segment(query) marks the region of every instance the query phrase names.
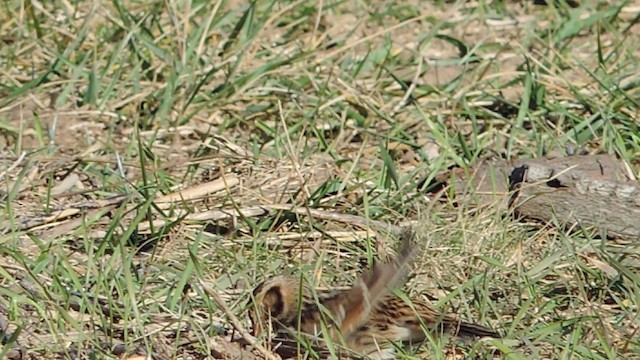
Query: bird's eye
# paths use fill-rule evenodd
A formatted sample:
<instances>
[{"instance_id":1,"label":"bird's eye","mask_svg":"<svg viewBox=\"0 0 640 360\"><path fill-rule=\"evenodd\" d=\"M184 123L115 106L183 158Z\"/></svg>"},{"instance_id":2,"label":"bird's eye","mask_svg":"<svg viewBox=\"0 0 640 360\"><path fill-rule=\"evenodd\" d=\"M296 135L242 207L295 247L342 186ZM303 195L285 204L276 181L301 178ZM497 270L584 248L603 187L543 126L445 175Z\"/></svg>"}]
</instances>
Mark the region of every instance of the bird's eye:
<instances>
[{"instance_id":1,"label":"bird's eye","mask_svg":"<svg viewBox=\"0 0 640 360\"><path fill-rule=\"evenodd\" d=\"M264 283L261 283L253 290L252 297L254 299L261 293L264 285Z\"/></svg>"}]
</instances>

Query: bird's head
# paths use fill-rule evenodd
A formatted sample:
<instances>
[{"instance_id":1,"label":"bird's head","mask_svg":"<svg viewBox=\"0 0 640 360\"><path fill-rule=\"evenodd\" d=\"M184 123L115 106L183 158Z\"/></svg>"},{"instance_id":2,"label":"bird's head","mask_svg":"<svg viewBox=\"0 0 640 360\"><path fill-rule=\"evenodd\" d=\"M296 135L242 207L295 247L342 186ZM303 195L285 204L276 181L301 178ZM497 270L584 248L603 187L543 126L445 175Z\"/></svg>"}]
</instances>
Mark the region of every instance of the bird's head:
<instances>
[{"instance_id":1,"label":"bird's head","mask_svg":"<svg viewBox=\"0 0 640 360\"><path fill-rule=\"evenodd\" d=\"M266 326L273 324L276 328L282 324L287 324L293 322L298 314L298 306L300 299L300 278L291 276L278 276L264 281L257 286L252 293L252 297L249 302L249 314L252 324L252 332L254 336L258 336L262 333Z\"/></svg>"}]
</instances>

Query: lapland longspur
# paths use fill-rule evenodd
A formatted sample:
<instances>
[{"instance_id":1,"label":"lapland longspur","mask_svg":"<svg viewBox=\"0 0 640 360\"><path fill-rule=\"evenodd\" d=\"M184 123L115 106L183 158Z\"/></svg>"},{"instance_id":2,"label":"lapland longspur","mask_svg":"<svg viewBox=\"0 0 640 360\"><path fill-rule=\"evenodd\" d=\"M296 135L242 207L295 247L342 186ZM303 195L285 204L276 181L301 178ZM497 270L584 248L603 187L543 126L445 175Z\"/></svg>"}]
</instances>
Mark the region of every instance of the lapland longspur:
<instances>
[{"instance_id":1,"label":"lapland longspur","mask_svg":"<svg viewBox=\"0 0 640 360\"><path fill-rule=\"evenodd\" d=\"M445 333L460 337L501 337L498 333L483 326L462 321L456 315L439 313L427 303L420 301L406 301L392 292L393 288L401 286L405 280L413 252L410 233L404 233L402 249L395 259L387 263L376 265L364 274L355 285L347 289L328 291L315 290L303 285L302 278L294 276L278 276L267 280L258 285L253 292L249 313L252 324L252 329L255 336L262 334L265 329L272 329L277 332L288 331L297 331L308 334L313 338L322 338L326 336L357 353L381 359L394 359L393 343L405 345L418 344L427 339L427 333L434 335Z\"/></svg>"}]
</instances>

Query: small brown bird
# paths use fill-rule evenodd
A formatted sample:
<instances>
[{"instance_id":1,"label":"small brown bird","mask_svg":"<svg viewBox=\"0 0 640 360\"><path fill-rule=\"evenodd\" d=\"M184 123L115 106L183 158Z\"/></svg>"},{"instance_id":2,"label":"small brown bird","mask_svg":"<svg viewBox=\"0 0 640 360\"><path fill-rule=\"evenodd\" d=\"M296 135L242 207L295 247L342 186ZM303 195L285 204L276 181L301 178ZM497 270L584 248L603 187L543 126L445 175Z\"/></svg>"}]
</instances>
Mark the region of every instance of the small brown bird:
<instances>
[{"instance_id":1,"label":"small brown bird","mask_svg":"<svg viewBox=\"0 0 640 360\"><path fill-rule=\"evenodd\" d=\"M420 343L427 339L426 331L432 335L446 333L461 337L501 337L498 333L483 326L462 321L454 314L443 314L433 309L429 304L419 301L406 302L390 291L404 282L413 251L411 243L411 234L404 232L402 248L395 260L385 264L375 266L363 275L353 287L347 289L330 291L313 290L307 286L301 286L301 278L293 276L279 276L266 280L255 288L249 313L252 323L252 329L255 336L259 336L271 324L274 330L280 332L287 329L308 334L316 338L328 337L355 352L380 359L395 359L393 343L408 345ZM323 335L323 328L328 333Z\"/></svg>"}]
</instances>

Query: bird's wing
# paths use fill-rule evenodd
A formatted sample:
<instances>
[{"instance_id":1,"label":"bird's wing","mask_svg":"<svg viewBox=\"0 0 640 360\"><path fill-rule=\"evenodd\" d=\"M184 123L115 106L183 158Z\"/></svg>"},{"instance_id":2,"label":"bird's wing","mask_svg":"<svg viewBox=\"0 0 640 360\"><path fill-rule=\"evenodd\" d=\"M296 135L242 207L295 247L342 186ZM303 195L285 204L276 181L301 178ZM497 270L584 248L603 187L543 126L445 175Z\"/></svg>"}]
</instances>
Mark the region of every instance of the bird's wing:
<instances>
[{"instance_id":1,"label":"bird's wing","mask_svg":"<svg viewBox=\"0 0 640 360\"><path fill-rule=\"evenodd\" d=\"M339 317L339 328L342 336L347 337L370 318L371 312L388 293L390 289L402 286L406 279L415 250L412 240L413 236L413 231L409 228L402 233L401 240L401 248L398 254L392 261L381 264L377 264L363 275L359 281L351 288L342 292L340 301L338 303L338 308L334 311Z\"/></svg>"}]
</instances>

